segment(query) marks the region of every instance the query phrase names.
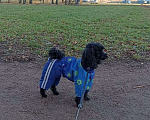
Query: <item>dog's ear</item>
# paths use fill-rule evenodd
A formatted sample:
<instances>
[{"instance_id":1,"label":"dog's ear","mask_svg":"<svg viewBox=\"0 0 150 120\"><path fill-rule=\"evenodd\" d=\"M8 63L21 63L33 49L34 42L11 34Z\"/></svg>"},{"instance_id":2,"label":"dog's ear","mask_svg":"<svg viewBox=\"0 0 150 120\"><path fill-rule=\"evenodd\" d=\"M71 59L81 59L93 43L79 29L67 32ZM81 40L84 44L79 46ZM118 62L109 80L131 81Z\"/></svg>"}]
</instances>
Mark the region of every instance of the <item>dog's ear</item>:
<instances>
[{"instance_id":1,"label":"dog's ear","mask_svg":"<svg viewBox=\"0 0 150 120\"><path fill-rule=\"evenodd\" d=\"M89 67L92 69L96 69L97 67L97 61L95 55L94 45L90 45L86 46L86 48L84 50L84 51L82 55L81 63L83 68L87 69Z\"/></svg>"}]
</instances>

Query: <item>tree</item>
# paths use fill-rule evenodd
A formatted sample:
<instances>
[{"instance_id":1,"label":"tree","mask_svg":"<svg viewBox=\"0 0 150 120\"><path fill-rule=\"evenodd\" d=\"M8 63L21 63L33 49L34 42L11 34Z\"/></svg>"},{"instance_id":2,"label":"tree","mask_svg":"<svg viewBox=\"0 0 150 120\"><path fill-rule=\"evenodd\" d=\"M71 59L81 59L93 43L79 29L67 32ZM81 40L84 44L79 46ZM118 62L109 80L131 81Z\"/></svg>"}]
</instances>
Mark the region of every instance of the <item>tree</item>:
<instances>
[{"instance_id":1,"label":"tree","mask_svg":"<svg viewBox=\"0 0 150 120\"><path fill-rule=\"evenodd\" d=\"M23 0L23 4L25 4L25 0Z\"/></svg>"},{"instance_id":2,"label":"tree","mask_svg":"<svg viewBox=\"0 0 150 120\"><path fill-rule=\"evenodd\" d=\"M54 4L54 0L52 0L52 4Z\"/></svg>"},{"instance_id":3,"label":"tree","mask_svg":"<svg viewBox=\"0 0 150 120\"><path fill-rule=\"evenodd\" d=\"M19 0L19 4L21 4L22 0Z\"/></svg>"},{"instance_id":4,"label":"tree","mask_svg":"<svg viewBox=\"0 0 150 120\"><path fill-rule=\"evenodd\" d=\"M80 0L76 0L78 1L74 4L79 5L80 4Z\"/></svg>"},{"instance_id":5,"label":"tree","mask_svg":"<svg viewBox=\"0 0 150 120\"><path fill-rule=\"evenodd\" d=\"M58 0L56 0L56 4L58 4Z\"/></svg>"},{"instance_id":6,"label":"tree","mask_svg":"<svg viewBox=\"0 0 150 120\"><path fill-rule=\"evenodd\" d=\"M68 1L66 0L65 1L65 5L68 5Z\"/></svg>"},{"instance_id":7,"label":"tree","mask_svg":"<svg viewBox=\"0 0 150 120\"><path fill-rule=\"evenodd\" d=\"M71 5L71 0L69 0L69 5Z\"/></svg>"},{"instance_id":8,"label":"tree","mask_svg":"<svg viewBox=\"0 0 150 120\"><path fill-rule=\"evenodd\" d=\"M29 0L29 4L32 4L32 0Z\"/></svg>"}]
</instances>

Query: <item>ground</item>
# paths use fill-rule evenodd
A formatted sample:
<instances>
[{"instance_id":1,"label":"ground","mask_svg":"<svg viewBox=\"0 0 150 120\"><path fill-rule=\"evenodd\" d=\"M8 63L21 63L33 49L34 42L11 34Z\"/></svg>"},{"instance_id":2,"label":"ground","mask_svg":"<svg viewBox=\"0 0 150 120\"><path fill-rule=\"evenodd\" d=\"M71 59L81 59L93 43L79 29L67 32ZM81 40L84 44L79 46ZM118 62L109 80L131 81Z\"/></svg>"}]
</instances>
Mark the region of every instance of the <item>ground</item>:
<instances>
[{"instance_id":1,"label":"ground","mask_svg":"<svg viewBox=\"0 0 150 120\"><path fill-rule=\"evenodd\" d=\"M78 120L150 120L150 71L150 62L142 62L132 61L126 62L122 61L105 61L100 65L96 71L94 82L92 89L89 94L91 100L87 102L83 102L83 107L80 111L79 115ZM74 83L62 77L60 84L57 88L60 93L58 96L54 96L51 91L47 91L48 98L42 98L39 93L39 88L38 86L42 70L43 63L35 62L11 62L7 63L2 61L0 63L0 98L0 120L48 120L74 120L76 115L77 109L74 99L75 98L74 89Z\"/></svg>"}]
</instances>

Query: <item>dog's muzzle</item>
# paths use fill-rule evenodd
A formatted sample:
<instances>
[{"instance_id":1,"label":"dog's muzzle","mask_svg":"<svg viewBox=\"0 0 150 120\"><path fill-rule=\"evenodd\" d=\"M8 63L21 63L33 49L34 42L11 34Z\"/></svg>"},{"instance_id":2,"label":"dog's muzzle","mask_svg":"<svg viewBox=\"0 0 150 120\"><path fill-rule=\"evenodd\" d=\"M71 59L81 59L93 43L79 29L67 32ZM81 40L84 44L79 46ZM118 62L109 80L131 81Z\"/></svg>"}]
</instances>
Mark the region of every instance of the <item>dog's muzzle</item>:
<instances>
[{"instance_id":1,"label":"dog's muzzle","mask_svg":"<svg viewBox=\"0 0 150 120\"><path fill-rule=\"evenodd\" d=\"M107 53L103 52L102 51L101 60L104 60L108 58L108 57Z\"/></svg>"}]
</instances>

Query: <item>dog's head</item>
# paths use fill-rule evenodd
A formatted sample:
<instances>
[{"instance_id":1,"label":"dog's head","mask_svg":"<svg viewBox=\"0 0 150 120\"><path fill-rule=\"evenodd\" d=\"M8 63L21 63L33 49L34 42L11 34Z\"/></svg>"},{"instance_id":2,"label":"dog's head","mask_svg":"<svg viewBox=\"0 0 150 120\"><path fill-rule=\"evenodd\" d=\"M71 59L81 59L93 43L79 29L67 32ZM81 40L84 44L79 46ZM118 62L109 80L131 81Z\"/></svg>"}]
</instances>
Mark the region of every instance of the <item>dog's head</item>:
<instances>
[{"instance_id":1,"label":"dog's head","mask_svg":"<svg viewBox=\"0 0 150 120\"><path fill-rule=\"evenodd\" d=\"M108 54L103 51L105 49L104 46L97 42L92 42L88 44L87 44L85 49L84 50L83 55L82 53L82 58L81 63L83 67L84 68L88 68L88 67L92 69L96 69L101 62L101 60L105 60L108 56L106 55Z\"/></svg>"},{"instance_id":2,"label":"dog's head","mask_svg":"<svg viewBox=\"0 0 150 120\"><path fill-rule=\"evenodd\" d=\"M51 48L49 51L49 55L50 59L58 59L58 60L62 59L65 55L64 53L56 48Z\"/></svg>"}]
</instances>

